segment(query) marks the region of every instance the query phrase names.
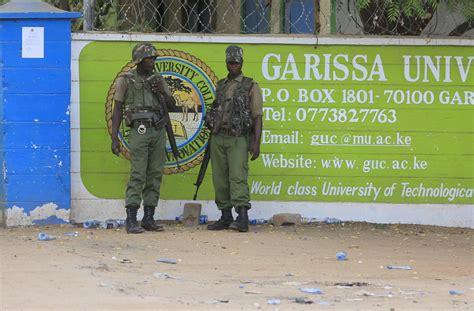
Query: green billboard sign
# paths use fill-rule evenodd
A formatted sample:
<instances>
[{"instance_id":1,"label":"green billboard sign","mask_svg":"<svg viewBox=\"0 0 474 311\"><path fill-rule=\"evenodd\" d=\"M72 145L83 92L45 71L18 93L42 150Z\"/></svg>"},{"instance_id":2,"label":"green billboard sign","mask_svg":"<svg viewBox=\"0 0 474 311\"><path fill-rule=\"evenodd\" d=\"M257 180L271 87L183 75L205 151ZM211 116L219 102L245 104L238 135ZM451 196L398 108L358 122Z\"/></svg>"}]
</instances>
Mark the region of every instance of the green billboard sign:
<instances>
[{"instance_id":1,"label":"green billboard sign","mask_svg":"<svg viewBox=\"0 0 474 311\"><path fill-rule=\"evenodd\" d=\"M251 163L249 185L253 200L274 201L358 202L377 203L436 203L473 204L474 150L474 98L473 47L447 46L386 46L340 45L325 46L295 45L242 45L244 52L244 74L255 79L261 87L264 99L262 147L260 159ZM215 96L215 83L226 75L224 51L227 45L212 43L156 43L159 50L156 66L170 84L179 108L171 114L180 146L180 166L176 167L170 154L161 194L164 199L188 200L192 198L193 186L208 136L202 118ZM121 42L93 42L84 47L80 55L80 129L81 175L83 183L90 193L101 198L123 198L129 170L126 147L127 128L122 129L123 158L114 157L110 151L110 139L107 129L110 124L114 80L120 72L131 69L130 54L133 43ZM200 193L200 199L213 200L210 170Z\"/></svg>"}]
</instances>

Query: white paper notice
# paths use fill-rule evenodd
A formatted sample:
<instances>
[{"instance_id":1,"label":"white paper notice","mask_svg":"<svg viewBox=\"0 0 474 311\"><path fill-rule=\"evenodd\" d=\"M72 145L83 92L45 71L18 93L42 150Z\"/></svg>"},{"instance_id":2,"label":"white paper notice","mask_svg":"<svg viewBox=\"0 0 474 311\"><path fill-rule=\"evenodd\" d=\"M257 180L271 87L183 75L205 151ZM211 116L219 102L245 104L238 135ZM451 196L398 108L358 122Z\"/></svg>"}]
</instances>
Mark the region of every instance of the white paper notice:
<instances>
[{"instance_id":1,"label":"white paper notice","mask_svg":"<svg viewBox=\"0 0 474 311\"><path fill-rule=\"evenodd\" d=\"M22 27L22 58L44 58L44 27Z\"/></svg>"}]
</instances>

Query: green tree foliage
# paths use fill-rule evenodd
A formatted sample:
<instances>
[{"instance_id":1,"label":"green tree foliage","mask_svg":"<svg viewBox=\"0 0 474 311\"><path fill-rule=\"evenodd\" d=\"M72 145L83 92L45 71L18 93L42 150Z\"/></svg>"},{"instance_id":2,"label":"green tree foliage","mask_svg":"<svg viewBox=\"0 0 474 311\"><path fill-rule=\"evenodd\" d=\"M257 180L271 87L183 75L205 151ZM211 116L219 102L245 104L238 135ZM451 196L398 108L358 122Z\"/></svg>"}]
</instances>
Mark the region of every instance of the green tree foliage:
<instances>
[{"instance_id":1,"label":"green tree foliage","mask_svg":"<svg viewBox=\"0 0 474 311\"><path fill-rule=\"evenodd\" d=\"M387 35L419 35L426 26L433 16L441 2L445 2L450 10L460 10L466 19L466 23L464 23L462 29L466 31L474 27L474 0L355 0L356 7L359 11L363 24L364 33Z\"/></svg>"},{"instance_id":2,"label":"green tree foliage","mask_svg":"<svg viewBox=\"0 0 474 311\"><path fill-rule=\"evenodd\" d=\"M66 11L81 12L83 11L83 0L46 0L44 1L58 8ZM78 31L82 30L83 26L82 18L78 18L80 19L75 20L72 25L72 31Z\"/></svg>"}]
</instances>

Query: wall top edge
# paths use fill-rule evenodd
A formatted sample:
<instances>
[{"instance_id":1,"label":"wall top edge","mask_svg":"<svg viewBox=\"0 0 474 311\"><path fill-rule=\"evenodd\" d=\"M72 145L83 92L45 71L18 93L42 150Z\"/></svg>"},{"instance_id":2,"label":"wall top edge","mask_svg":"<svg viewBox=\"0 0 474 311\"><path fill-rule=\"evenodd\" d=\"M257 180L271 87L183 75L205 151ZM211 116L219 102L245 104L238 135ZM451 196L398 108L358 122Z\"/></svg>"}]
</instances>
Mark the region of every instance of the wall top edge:
<instances>
[{"instance_id":1,"label":"wall top edge","mask_svg":"<svg viewBox=\"0 0 474 311\"><path fill-rule=\"evenodd\" d=\"M58 13L50 12L0 12L0 20L32 20L30 19L37 20L45 19L49 20L62 19L75 19L81 17L82 15L81 13L73 12Z\"/></svg>"},{"instance_id":2,"label":"wall top edge","mask_svg":"<svg viewBox=\"0 0 474 311\"><path fill-rule=\"evenodd\" d=\"M315 45L349 45L353 44L362 45L410 45L433 46L474 46L474 39L462 38L442 38L416 37L374 37L370 36L360 37L353 36L333 37L317 37L309 35L242 35L188 34L162 33L158 34L140 33L93 32L77 32L72 34L72 39L78 41L128 41L132 42L141 41L184 42L232 43L251 44L292 44Z\"/></svg>"}]
</instances>

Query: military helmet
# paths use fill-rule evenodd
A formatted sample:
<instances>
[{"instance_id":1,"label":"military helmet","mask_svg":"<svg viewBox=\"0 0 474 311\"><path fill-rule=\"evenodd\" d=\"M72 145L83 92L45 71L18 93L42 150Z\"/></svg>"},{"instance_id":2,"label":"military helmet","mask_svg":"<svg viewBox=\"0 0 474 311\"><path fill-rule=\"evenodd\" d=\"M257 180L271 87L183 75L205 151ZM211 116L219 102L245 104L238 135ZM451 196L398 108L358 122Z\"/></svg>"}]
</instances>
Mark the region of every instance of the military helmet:
<instances>
[{"instance_id":1,"label":"military helmet","mask_svg":"<svg viewBox=\"0 0 474 311\"><path fill-rule=\"evenodd\" d=\"M232 46L228 46L226 50L226 62L233 62L242 63L243 59L243 50L239 46L231 45Z\"/></svg>"},{"instance_id":2,"label":"military helmet","mask_svg":"<svg viewBox=\"0 0 474 311\"><path fill-rule=\"evenodd\" d=\"M157 51L155 47L150 43L139 43L133 48L132 53L132 61L137 64L141 62L144 58L151 57L155 57Z\"/></svg>"}]
</instances>

